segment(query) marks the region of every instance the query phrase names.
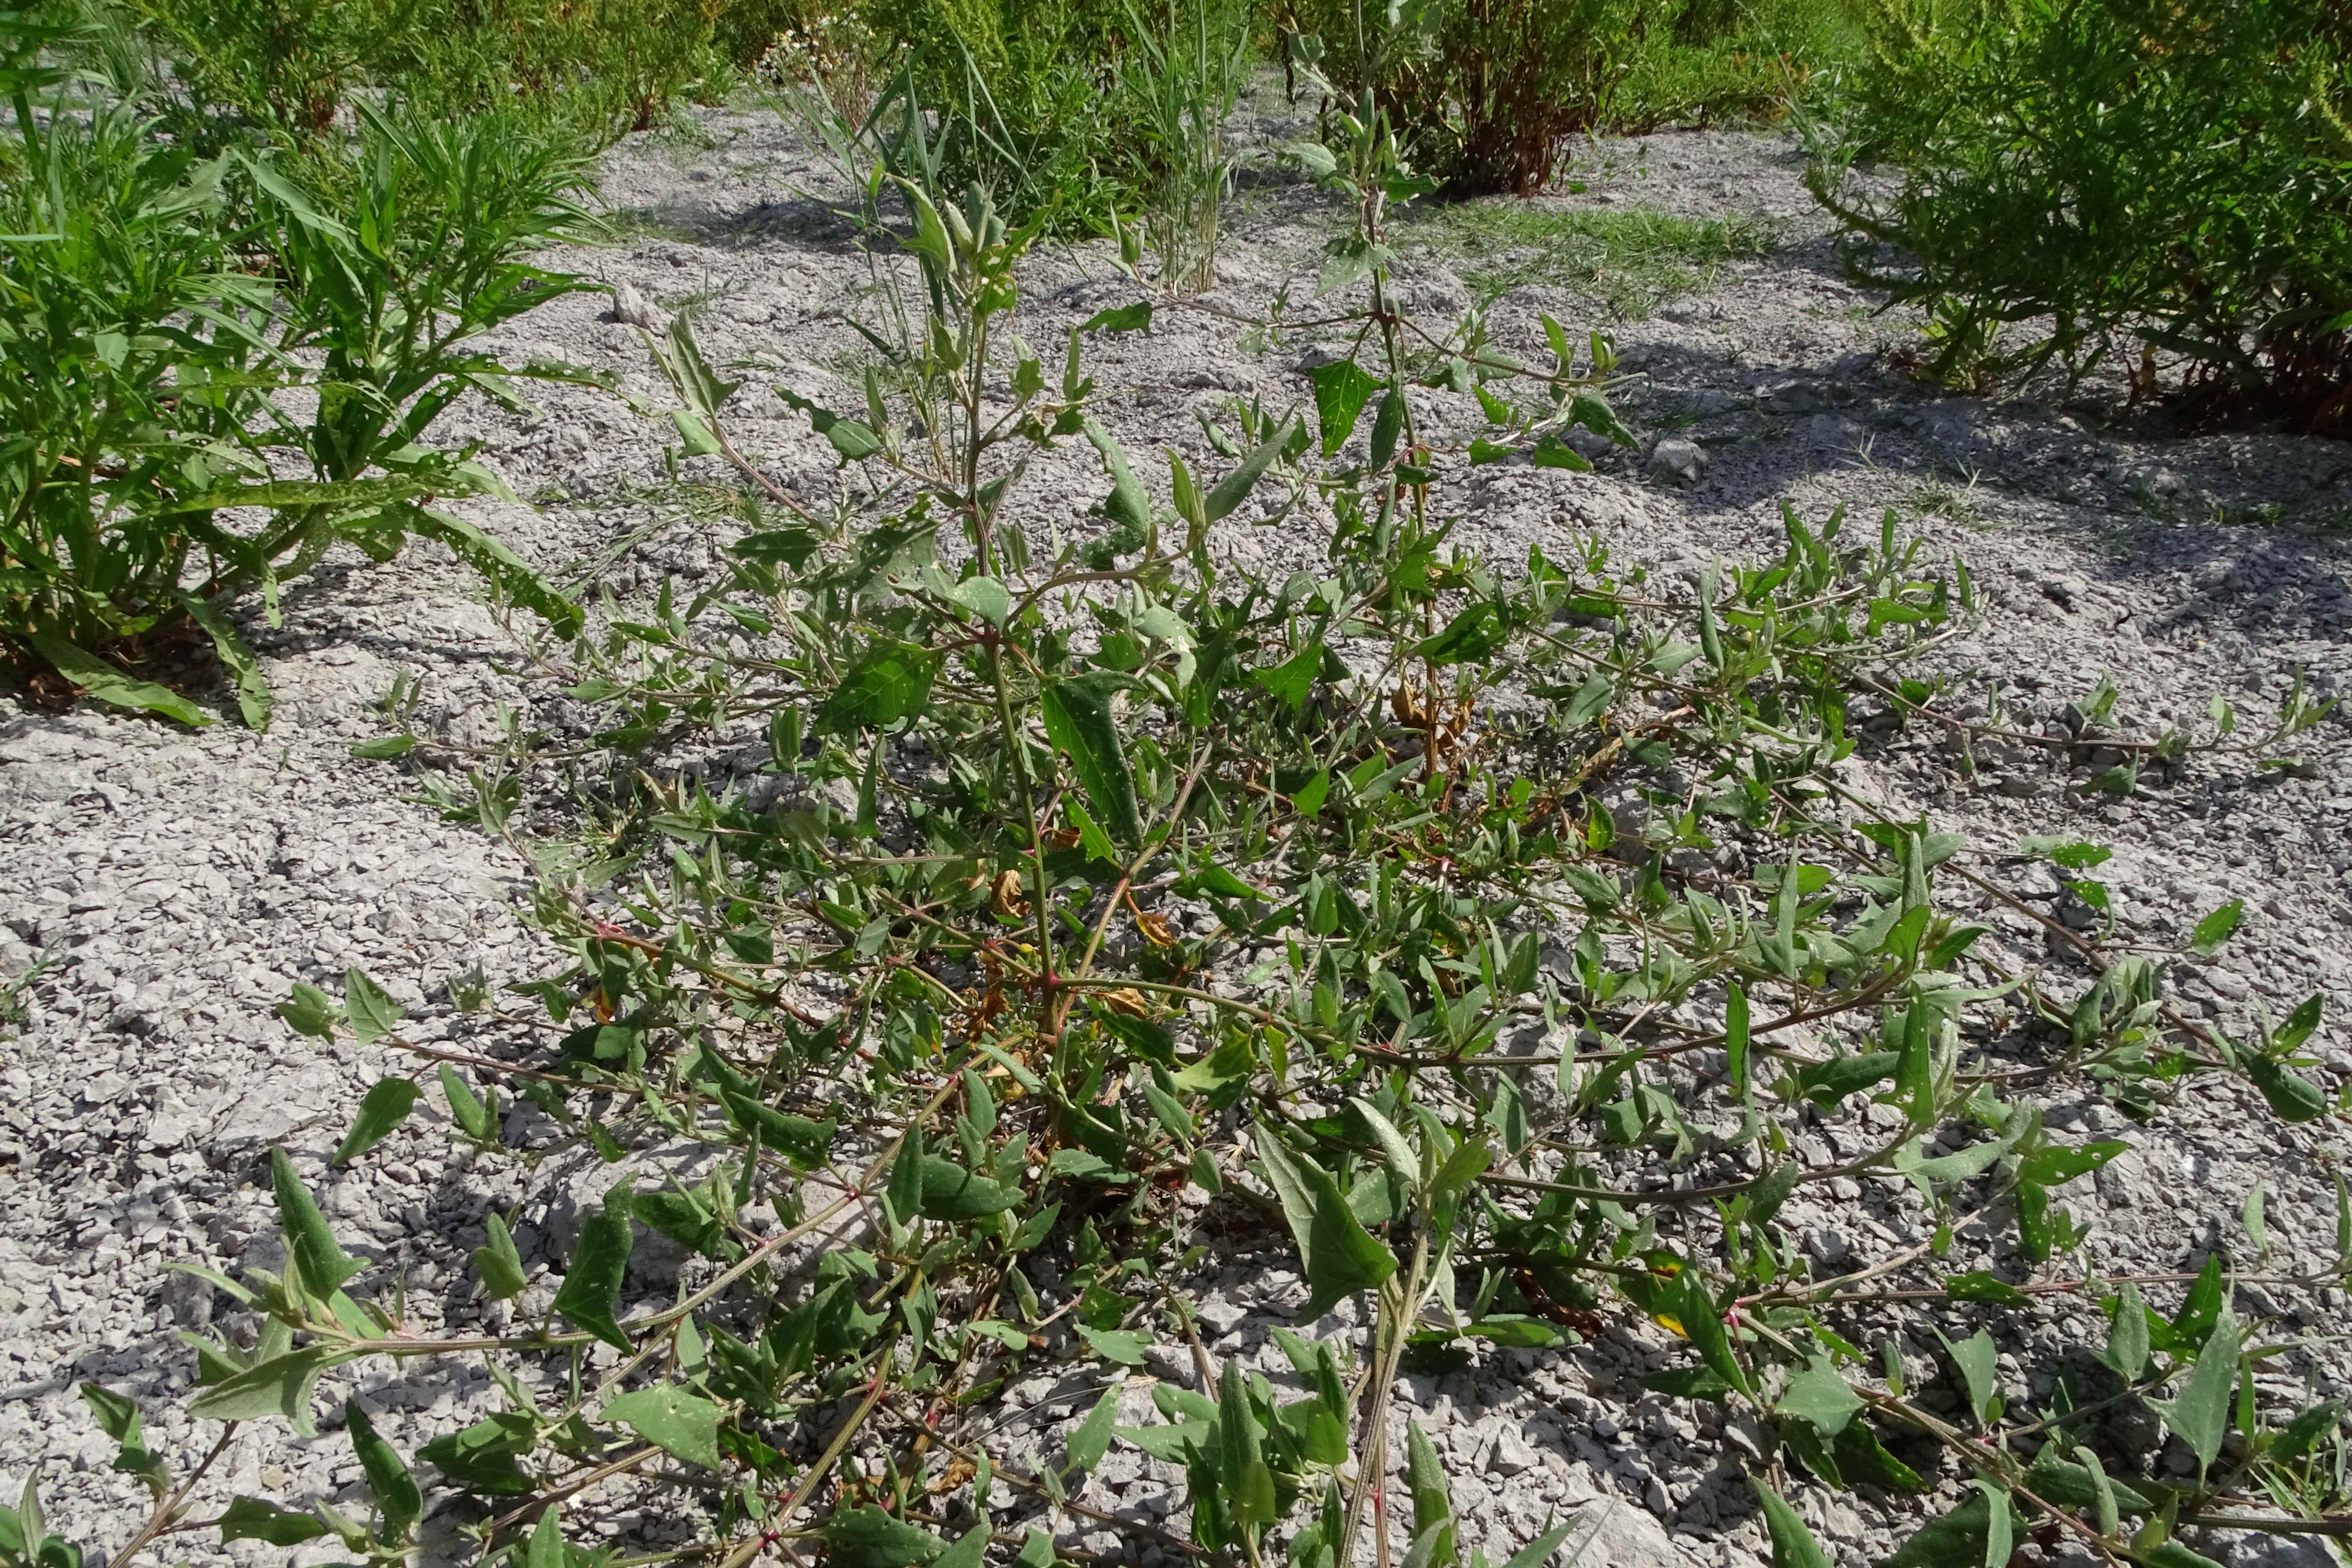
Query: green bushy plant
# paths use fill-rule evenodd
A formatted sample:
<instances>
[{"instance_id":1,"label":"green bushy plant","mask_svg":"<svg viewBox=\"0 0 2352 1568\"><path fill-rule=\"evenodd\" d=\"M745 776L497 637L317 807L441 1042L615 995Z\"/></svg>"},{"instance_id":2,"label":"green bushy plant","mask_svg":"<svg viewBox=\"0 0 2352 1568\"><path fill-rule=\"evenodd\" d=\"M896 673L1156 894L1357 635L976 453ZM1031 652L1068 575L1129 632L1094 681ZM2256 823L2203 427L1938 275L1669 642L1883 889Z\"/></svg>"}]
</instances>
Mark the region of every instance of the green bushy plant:
<instances>
[{"instance_id":1,"label":"green bushy plant","mask_svg":"<svg viewBox=\"0 0 2352 1568\"><path fill-rule=\"evenodd\" d=\"M1601 124L1629 57L1630 30L1640 11L1640 0L1425 0L1401 7L1398 26L1367 32L1350 0L1307 0L1287 12L1294 27L1318 39L1320 58L1332 80L1349 99L1376 86L1423 170L1450 196L1536 193L1554 175L1571 135Z\"/></svg>"},{"instance_id":2,"label":"green bushy plant","mask_svg":"<svg viewBox=\"0 0 2352 1568\"><path fill-rule=\"evenodd\" d=\"M1628 62L1610 104L1609 125L1614 131L1639 132L1667 124L1769 123L1783 119L1791 104L1811 94L1817 76L1851 65L1861 56L1864 39L1863 10L1857 0L1685 0L1651 7L1634 22Z\"/></svg>"},{"instance_id":3,"label":"green bushy plant","mask_svg":"<svg viewBox=\"0 0 2352 1568\"><path fill-rule=\"evenodd\" d=\"M267 721L268 689L226 610L240 594L259 589L274 612L278 585L343 541L384 558L411 532L439 538L520 601L562 620L573 614L502 547L430 501L499 487L467 454L425 446L430 426L455 396L512 374L470 340L575 284L520 261L578 215L569 199L585 174L576 156L530 139L510 117L487 114L454 125L406 111L367 112L341 218L327 216L289 171L262 158L195 158L121 103L71 107L19 79L14 96L16 176L0 183L0 335L11 371L0 390L0 634L94 697L202 723L202 710L123 668L192 629L215 645L251 722Z\"/></svg>"},{"instance_id":4,"label":"green bushy plant","mask_svg":"<svg viewBox=\"0 0 2352 1568\"><path fill-rule=\"evenodd\" d=\"M2346 123L2352 32L2342 7L2319 0L2173 4L2156 1L1886 0L1877 10L1869 65L1850 74L1843 113L1816 130L1812 189L1862 244L1853 254L1858 274L1932 314L1935 373L1952 378L2059 364L2078 374L2118 347L2143 349L2135 379L2150 392L2161 357L2181 363L2193 407L2276 410L2313 428L2352 429L2352 139ZM1844 177L1864 155L1901 164L1900 190L1871 196ZM1875 261L1871 246L1892 247L1893 263Z\"/></svg>"},{"instance_id":5,"label":"green bushy plant","mask_svg":"<svg viewBox=\"0 0 2352 1568\"><path fill-rule=\"evenodd\" d=\"M887 87L879 110L886 120L910 114L925 119L928 156L944 189L979 183L1016 225L1042 219L1057 234L1103 233L1120 197L1116 177L1120 160L1113 90L1125 14L1113 0L870 0L864 13L866 28L898 57L894 86Z\"/></svg>"},{"instance_id":6,"label":"green bushy plant","mask_svg":"<svg viewBox=\"0 0 2352 1568\"><path fill-rule=\"evenodd\" d=\"M729 50L766 47L760 35L780 13L771 0L257 0L224 6L183 0L122 0L109 23L141 26L157 68L150 72L183 133L220 143L252 132L296 143L332 142L348 126L352 105L362 98L397 98L446 115L519 110L551 128L595 144L650 124L680 93L729 65Z\"/></svg>"}]
</instances>

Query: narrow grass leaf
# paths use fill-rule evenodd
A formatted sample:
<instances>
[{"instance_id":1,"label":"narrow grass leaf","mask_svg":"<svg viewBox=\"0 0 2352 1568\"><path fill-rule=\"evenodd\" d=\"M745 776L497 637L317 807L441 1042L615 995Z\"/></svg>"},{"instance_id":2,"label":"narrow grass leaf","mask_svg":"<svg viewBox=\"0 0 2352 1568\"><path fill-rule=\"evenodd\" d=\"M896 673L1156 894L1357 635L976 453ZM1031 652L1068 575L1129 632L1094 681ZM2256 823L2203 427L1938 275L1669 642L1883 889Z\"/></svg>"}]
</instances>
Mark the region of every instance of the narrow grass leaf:
<instances>
[{"instance_id":1,"label":"narrow grass leaf","mask_svg":"<svg viewBox=\"0 0 2352 1568\"><path fill-rule=\"evenodd\" d=\"M256 658L236 626L217 603L193 594L184 594L180 600L192 619L211 640L224 668L230 673L241 712L250 729L267 731L274 709L271 693Z\"/></svg>"}]
</instances>

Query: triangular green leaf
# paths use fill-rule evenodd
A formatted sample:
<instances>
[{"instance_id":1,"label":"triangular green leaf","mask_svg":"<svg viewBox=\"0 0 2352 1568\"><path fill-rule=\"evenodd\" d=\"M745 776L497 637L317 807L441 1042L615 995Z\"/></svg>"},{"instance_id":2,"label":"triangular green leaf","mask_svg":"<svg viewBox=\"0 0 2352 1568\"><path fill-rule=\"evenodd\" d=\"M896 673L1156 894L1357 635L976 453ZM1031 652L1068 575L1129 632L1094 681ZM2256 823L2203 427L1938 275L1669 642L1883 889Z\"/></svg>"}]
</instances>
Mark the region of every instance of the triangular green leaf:
<instances>
[{"instance_id":1,"label":"triangular green leaf","mask_svg":"<svg viewBox=\"0 0 2352 1568\"><path fill-rule=\"evenodd\" d=\"M1310 1295L1302 1317L1318 1318L1337 1301L1361 1289L1377 1287L1394 1273L1398 1262L1388 1247L1371 1237L1356 1218L1333 1178L1318 1165L1296 1156L1267 1127L1256 1131L1259 1152L1302 1255Z\"/></svg>"}]
</instances>

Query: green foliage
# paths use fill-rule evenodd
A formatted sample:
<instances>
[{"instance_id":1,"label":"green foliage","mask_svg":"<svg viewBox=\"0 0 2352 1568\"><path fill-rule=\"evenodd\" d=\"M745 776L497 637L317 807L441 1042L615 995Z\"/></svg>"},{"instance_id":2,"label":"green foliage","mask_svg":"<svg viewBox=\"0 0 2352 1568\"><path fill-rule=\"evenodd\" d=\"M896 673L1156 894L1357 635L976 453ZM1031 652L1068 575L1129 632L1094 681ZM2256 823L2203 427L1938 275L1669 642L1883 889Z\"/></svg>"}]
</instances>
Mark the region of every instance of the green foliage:
<instances>
[{"instance_id":1,"label":"green foliage","mask_svg":"<svg viewBox=\"0 0 2352 1568\"><path fill-rule=\"evenodd\" d=\"M1161 287L1181 295L1213 288L1221 206L1230 193L1233 166L1224 146L1223 128L1255 61L1252 9L1245 0L1168 0L1149 9L1129 0L1127 23L1133 47L1119 64L1119 113L1124 122L1117 136L1143 204L1147 234L1159 257Z\"/></svg>"},{"instance_id":2,"label":"green foliage","mask_svg":"<svg viewBox=\"0 0 2352 1568\"><path fill-rule=\"evenodd\" d=\"M1394 30L1360 33L1358 15L1345 0L1307 0L1290 10L1297 31L1318 37L1326 68L1349 102L1368 88L1376 88L1419 163L1453 198L1499 193L1533 195L1552 178L1573 134L1599 127L1633 53L1633 29L1644 12L1644 0L1465 0L1456 5L1408 5Z\"/></svg>"},{"instance_id":3,"label":"green foliage","mask_svg":"<svg viewBox=\"0 0 2352 1568\"><path fill-rule=\"evenodd\" d=\"M1665 122L1775 120L1807 89L1815 74L1857 53L1861 36L1848 0L1469 0L1403 6L1395 29L1360 34L1356 9L1345 0L1300 0L1277 8L1286 30L1312 38L1307 52L1349 97L1377 83L1418 162L1453 199L1503 192L1531 196L1553 181L1577 134L1603 130L1643 131Z\"/></svg>"},{"instance_id":4,"label":"green foliage","mask_svg":"<svg viewBox=\"0 0 2352 1568\"><path fill-rule=\"evenodd\" d=\"M121 668L188 632L215 647L249 723L267 723L268 692L226 609L241 594L259 589L274 612L277 589L343 542L386 559L412 531L442 539L512 599L562 625L575 614L505 549L428 500L503 489L469 454L425 445L431 426L456 395L521 374L569 374L559 366L509 370L470 341L574 285L520 259L574 220L585 164L498 113L451 125L405 111L366 112L355 149L356 174L333 202L275 160L224 153L205 162L159 138L131 106L108 103L50 116L18 86L13 150L25 176L0 184L0 337L16 371L0 385L0 631L95 699L197 724L207 717L180 696Z\"/></svg>"},{"instance_id":5,"label":"green foliage","mask_svg":"<svg viewBox=\"0 0 2352 1568\"><path fill-rule=\"evenodd\" d=\"M1725 262L1767 255L1774 244L1771 226L1752 218L1701 219L1640 208L1593 209L1549 206L1521 202L1495 201L1412 208L1399 231L1407 243L1417 241L1449 258L1483 302L1533 283L1586 292L1619 315L1639 320L1672 299L1708 290Z\"/></svg>"},{"instance_id":6,"label":"green foliage","mask_svg":"<svg viewBox=\"0 0 2352 1568\"><path fill-rule=\"evenodd\" d=\"M653 123L677 96L730 65L749 65L788 21L776 0L270 0L215 6L192 0L120 0L120 9L100 14L109 28L138 28L149 75L166 89L171 123L198 143L214 144L247 131L331 153L341 124L357 105L390 95L434 116L453 117L498 110L523 120L540 132L597 143Z\"/></svg>"},{"instance_id":7,"label":"green foliage","mask_svg":"<svg viewBox=\"0 0 2352 1568\"><path fill-rule=\"evenodd\" d=\"M884 47L900 51L900 63L872 112L899 145L894 171L950 193L976 183L988 192L1010 223L1073 235L1104 232L1120 198L1114 170L1126 153L1113 91L1125 13L1117 0L867 0L866 25Z\"/></svg>"},{"instance_id":8,"label":"green foliage","mask_svg":"<svg viewBox=\"0 0 2352 1568\"><path fill-rule=\"evenodd\" d=\"M2346 132L2346 75L2352 42L2342 9L2318 0L2176 5L2125 0L2056 5L1993 0L1885 0L1875 18L1870 63L1851 73L1840 116L1816 134L1812 187L1858 239L1898 253L1893 267L1853 250L1856 270L1930 313L1934 374L1979 380L2055 361L2078 374L2118 347L2141 349L2135 384L2153 394L2163 360L2181 366L2193 404L2213 410L2273 407L2318 428L2346 428L2351 389L2352 136ZM1904 168L1900 191L1870 196L1845 178L1855 157L1891 158Z\"/></svg>"},{"instance_id":9,"label":"green foliage","mask_svg":"<svg viewBox=\"0 0 2352 1568\"><path fill-rule=\"evenodd\" d=\"M1609 122L1614 131L1636 132L1664 125L1773 123L1796 106L1819 97L1822 81L1860 60L1866 42L1864 0L1685 0L1678 8L1657 6L1637 25L1630 58L1610 101Z\"/></svg>"}]
</instances>

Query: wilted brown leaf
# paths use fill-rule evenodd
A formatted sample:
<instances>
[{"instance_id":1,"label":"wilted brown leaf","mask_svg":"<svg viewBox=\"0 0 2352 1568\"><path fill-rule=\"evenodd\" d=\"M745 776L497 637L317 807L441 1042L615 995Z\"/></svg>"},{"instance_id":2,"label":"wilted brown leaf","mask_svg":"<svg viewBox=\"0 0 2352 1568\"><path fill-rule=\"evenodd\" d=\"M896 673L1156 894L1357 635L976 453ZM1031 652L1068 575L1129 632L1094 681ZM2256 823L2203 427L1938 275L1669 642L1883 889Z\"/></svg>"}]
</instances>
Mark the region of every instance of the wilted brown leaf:
<instances>
[{"instance_id":1,"label":"wilted brown leaf","mask_svg":"<svg viewBox=\"0 0 2352 1568\"><path fill-rule=\"evenodd\" d=\"M1017 870L1009 868L998 874L992 885L991 908L1001 919L1016 921L1025 919L1030 908L1028 901L1023 895L1021 876Z\"/></svg>"}]
</instances>

